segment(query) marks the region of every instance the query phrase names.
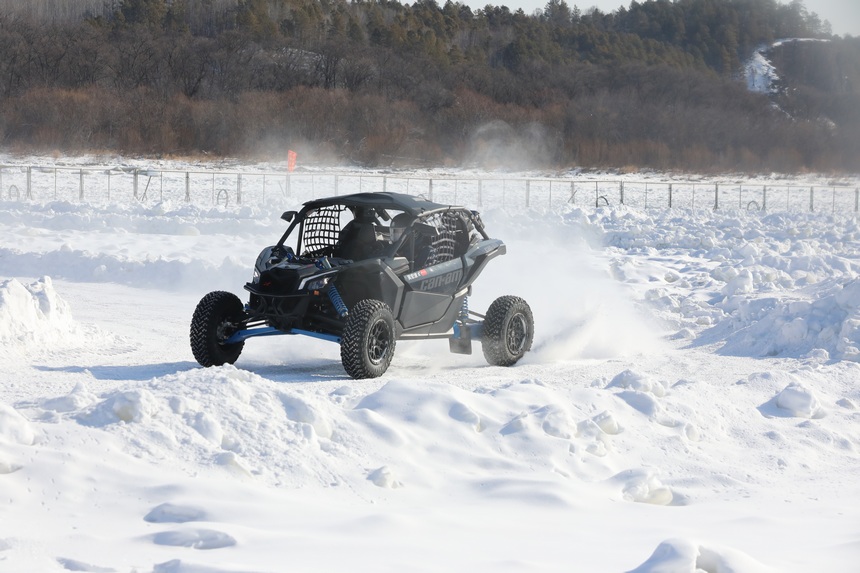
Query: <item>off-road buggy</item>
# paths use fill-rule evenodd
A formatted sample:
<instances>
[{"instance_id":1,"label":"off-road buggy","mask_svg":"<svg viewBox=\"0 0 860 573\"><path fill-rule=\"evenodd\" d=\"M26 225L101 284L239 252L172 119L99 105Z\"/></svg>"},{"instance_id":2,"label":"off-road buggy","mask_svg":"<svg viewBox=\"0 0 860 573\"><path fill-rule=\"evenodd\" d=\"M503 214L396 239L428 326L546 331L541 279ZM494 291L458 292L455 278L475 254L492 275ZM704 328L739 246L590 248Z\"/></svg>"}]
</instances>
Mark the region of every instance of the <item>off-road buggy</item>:
<instances>
[{"instance_id":1,"label":"off-road buggy","mask_svg":"<svg viewBox=\"0 0 860 573\"><path fill-rule=\"evenodd\" d=\"M196 307L190 329L191 348L197 361L204 367L236 362L248 337L283 334L300 334L339 343L343 367L352 378L380 377L390 365L397 340L446 338L453 353L471 354L471 341L480 339L485 357L490 364L506 366L516 363L531 347L534 330L532 310L522 298L504 295L492 303L484 316L467 308L472 284L490 260L506 252L504 242L488 237L478 213L462 207L442 205L408 195L393 193L361 193L306 202L301 210L285 212L281 218L290 224L277 244L264 248L256 261L253 278L244 288L251 294L244 306L236 295L222 291L209 292Z\"/></svg>"}]
</instances>

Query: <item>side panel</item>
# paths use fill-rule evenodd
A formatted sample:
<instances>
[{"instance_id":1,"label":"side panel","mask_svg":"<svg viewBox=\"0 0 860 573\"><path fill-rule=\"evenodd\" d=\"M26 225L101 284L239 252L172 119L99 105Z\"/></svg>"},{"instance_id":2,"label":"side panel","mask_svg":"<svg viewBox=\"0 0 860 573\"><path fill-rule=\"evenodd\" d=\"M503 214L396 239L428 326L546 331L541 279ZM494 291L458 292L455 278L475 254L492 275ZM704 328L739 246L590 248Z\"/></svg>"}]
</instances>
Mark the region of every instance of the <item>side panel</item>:
<instances>
[{"instance_id":1,"label":"side panel","mask_svg":"<svg viewBox=\"0 0 860 573\"><path fill-rule=\"evenodd\" d=\"M455 295L460 289L463 278L463 260L458 258L402 276L406 283L406 291L402 308L399 317L401 325L407 330L423 325L428 325L413 332L429 332L446 331L451 327L447 318L452 312L455 318L460 303L456 303L457 308L452 311ZM441 320L443 324L433 325Z\"/></svg>"},{"instance_id":2,"label":"side panel","mask_svg":"<svg viewBox=\"0 0 860 573\"><path fill-rule=\"evenodd\" d=\"M420 325L427 324L427 331L428 333L430 324L438 320L445 315L452 302L452 297L448 295L431 293L416 291L407 291L404 297L404 311L401 315L400 321L404 329L410 329Z\"/></svg>"},{"instance_id":3,"label":"side panel","mask_svg":"<svg viewBox=\"0 0 860 573\"><path fill-rule=\"evenodd\" d=\"M348 308L352 308L359 301L368 298L379 299L387 304L395 315L402 302L403 290L402 283L395 274L391 267L376 258L353 264L339 273L336 283L337 288Z\"/></svg>"}]
</instances>

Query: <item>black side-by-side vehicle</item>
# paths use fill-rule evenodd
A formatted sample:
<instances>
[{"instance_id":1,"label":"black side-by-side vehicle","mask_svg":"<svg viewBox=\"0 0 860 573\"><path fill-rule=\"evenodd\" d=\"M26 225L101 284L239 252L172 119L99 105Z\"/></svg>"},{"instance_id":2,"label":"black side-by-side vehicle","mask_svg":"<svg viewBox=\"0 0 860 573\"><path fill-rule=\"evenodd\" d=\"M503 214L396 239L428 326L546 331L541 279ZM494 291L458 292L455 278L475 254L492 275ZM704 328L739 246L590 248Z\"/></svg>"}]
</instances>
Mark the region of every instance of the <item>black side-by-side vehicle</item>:
<instances>
[{"instance_id":1,"label":"black side-by-side vehicle","mask_svg":"<svg viewBox=\"0 0 860 573\"><path fill-rule=\"evenodd\" d=\"M452 353L471 354L471 340L480 340L488 363L503 366L515 364L531 347L534 333L533 313L525 300L515 296L502 296L492 303L484 316L467 308L472 284L490 260L506 252L502 241L488 237L478 213L462 207L443 205L399 193L362 193L309 201L299 211L288 211L281 216L290 225L277 243L262 250L256 262L253 278L244 288L251 294L246 305L233 293L221 291L210 292L198 304L191 323L190 338L193 355L203 367L236 362L247 338L281 334L301 334L340 343L343 367L352 378L380 377L390 365L397 340L448 338Z\"/></svg>"}]
</instances>

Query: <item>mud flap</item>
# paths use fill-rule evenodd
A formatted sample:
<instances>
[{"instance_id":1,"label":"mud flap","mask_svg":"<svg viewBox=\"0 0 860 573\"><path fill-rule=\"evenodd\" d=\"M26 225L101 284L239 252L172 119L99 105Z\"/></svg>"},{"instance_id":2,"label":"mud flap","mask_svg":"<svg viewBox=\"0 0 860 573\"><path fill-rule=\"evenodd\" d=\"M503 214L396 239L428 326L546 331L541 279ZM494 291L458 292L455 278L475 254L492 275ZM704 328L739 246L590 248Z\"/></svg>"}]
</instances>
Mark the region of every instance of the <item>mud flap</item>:
<instances>
[{"instance_id":1,"label":"mud flap","mask_svg":"<svg viewBox=\"0 0 860 573\"><path fill-rule=\"evenodd\" d=\"M472 329L468 327L464 328L460 328L458 324L454 324L454 335L449 338L449 349L451 353L465 355L472 355Z\"/></svg>"},{"instance_id":2,"label":"mud flap","mask_svg":"<svg viewBox=\"0 0 860 573\"><path fill-rule=\"evenodd\" d=\"M472 350L471 339L458 338L450 337L449 340L449 346L450 352L455 354L470 355L472 354Z\"/></svg>"}]
</instances>

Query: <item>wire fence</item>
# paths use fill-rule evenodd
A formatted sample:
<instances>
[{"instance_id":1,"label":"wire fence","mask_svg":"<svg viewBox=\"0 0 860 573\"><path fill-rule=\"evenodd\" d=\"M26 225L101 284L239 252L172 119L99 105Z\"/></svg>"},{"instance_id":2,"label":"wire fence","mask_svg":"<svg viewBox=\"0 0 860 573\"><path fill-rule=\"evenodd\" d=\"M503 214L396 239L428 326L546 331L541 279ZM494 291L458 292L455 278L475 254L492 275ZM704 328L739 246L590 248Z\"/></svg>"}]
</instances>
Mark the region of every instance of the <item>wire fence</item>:
<instances>
[{"instance_id":1,"label":"wire fence","mask_svg":"<svg viewBox=\"0 0 860 573\"><path fill-rule=\"evenodd\" d=\"M860 211L860 188L843 185L819 185L765 184L746 182L670 182L611 180L588 180L580 178L540 178L468 177L341 173L232 172L122 168L85 168L0 165L0 199L17 201L72 201L93 203L152 202L184 202L201 206L212 205L232 206L270 204L287 208L316 198L350 193L390 191L422 196L442 204L462 204L467 206L554 210L569 205L597 207L623 205L639 208L667 208L764 211L803 211L841 213Z\"/></svg>"}]
</instances>

